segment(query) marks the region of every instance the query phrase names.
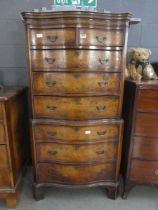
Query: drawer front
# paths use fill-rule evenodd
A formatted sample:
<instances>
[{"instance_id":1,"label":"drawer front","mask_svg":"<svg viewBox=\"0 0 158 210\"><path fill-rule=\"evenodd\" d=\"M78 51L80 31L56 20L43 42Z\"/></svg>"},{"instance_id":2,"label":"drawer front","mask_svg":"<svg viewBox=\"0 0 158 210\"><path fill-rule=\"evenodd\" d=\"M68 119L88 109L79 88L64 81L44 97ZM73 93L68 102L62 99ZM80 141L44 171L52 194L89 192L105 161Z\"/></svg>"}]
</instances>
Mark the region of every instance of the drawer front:
<instances>
[{"instance_id":1,"label":"drawer front","mask_svg":"<svg viewBox=\"0 0 158 210\"><path fill-rule=\"evenodd\" d=\"M63 70L67 71L71 69L73 69L73 71L104 71L109 71L113 72L117 71L121 71L122 59L122 51L107 51L85 50L32 50L32 56L31 54L33 72L34 71L39 71L37 70L48 71L63 71Z\"/></svg>"},{"instance_id":2,"label":"drawer front","mask_svg":"<svg viewBox=\"0 0 158 210\"><path fill-rule=\"evenodd\" d=\"M83 29L81 30L80 31L80 45L101 46L101 47L108 46L122 46L124 45L125 35L124 31L108 30L98 30L92 29L86 30L88 29Z\"/></svg>"},{"instance_id":3,"label":"drawer front","mask_svg":"<svg viewBox=\"0 0 158 210\"><path fill-rule=\"evenodd\" d=\"M120 93L120 91L121 75L116 73L110 73L112 74L104 73L56 73L50 72L52 73L33 73L33 89L34 93L39 94L37 93L46 94L53 94L57 95L66 94L80 94L84 95L89 94L95 94L99 95L108 94L115 95Z\"/></svg>"},{"instance_id":4,"label":"drawer front","mask_svg":"<svg viewBox=\"0 0 158 210\"><path fill-rule=\"evenodd\" d=\"M139 90L138 95L137 110L140 111L145 112L158 113L158 91L156 90Z\"/></svg>"},{"instance_id":5,"label":"drawer front","mask_svg":"<svg viewBox=\"0 0 158 210\"><path fill-rule=\"evenodd\" d=\"M61 141L72 142L81 141L85 142L96 141L104 140L105 141L109 139L113 139L118 140L119 136L122 131L122 124L124 124L120 121L116 122L118 121L113 122L109 121L110 122L99 122L94 125L89 124L85 122L85 125L79 125L76 122L76 126L70 125L69 126L66 122L64 125L54 124L43 124L45 123L37 124L38 123L33 124L33 131L34 137L36 141Z\"/></svg>"},{"instance_id":6,"label":"drawer front","mask_svg":"<svg viewBox=\"0 0 158 210\"><path fill-rule=\"evenodd\" d=\"M40 96L35 96L34 99L34 116L37 117L45 117L57 119L91 119L100 118L113 117L117 117L120 115L119 106L119 99L114 97L56 97L44 96L46 97Z\"/></svg>"},{"instance_id":7,"label":"drawer front","mask_svg":"<svg viewBox=\"0 0 158 210\"><path fill-rule=\"evenodd\" d=\"M3 106L0 102L0 120L4 119L3 118L3 107L1 106Z\"/></svg>"},{"instance_id":8,"label":"drawer front","mask_svg":"<svg viewBox=\"0 0 158 210\"><path fill-rule=\"evenodd\" d=\"M102 163L94 165L70 165L46 163L41 163L37 165L37 178L39 182L50 182L55 183L72 184L85 184L94 183L99 181L103 181L114 180L115 178L115 164L113 163Z\"/></svg>"},{"instance_id":9,"label":"drawer front","mask_svg":"<svg viewBox=\"0 0 158 210\"><path fill-rule=\"evenodd\" d=\"M82 163L94 161L98 161L102 159L116 159L117 155L117 143L114 143L110 142L108 143L88 144L82 144L78 143L74 144L69 144L49 143L42 143L36 144L36 146L37 160L42 162L43 161L48 161L46 162L53 161L71 162L78 163Z\"/></svg>"},{"instance_id":10,"label":"drawer front","mask_svg":"<svg viewBox=\"0 0 158 210\"><path fill-rule=\"evenodd\" d=\"M143 183L148 182L146 183L158 182L158 161L146 161L132 160L130 172L130 179L135 181L139 181Z\"/></svg>"},{"instance_id":11,"label":"drawer front","mask_svg":"<svg viewBox=\"0 0 158 210\"><path fill-rule=\"evenodd\" d=\"M0 123L0 144L4 144L5 142L5 132L3 123Z\"/></svg>"},{"instance_id":12,"label":"drawer front","mask_svg":"<svg viewBox=\"0 0 158 210\"><path fill-rule=\"evenodd\" d=\"M42 30L39 29L35 30L31 30L30 33L31 41L31 45L44 46L52 46L60 45L75 44L76 39L76 35L75 30L67 29L58 29L54 30L50 29L46 29Z\"/></svg>"},{"instance_id":13,"label":"drawer front","mask_svg":"<svg viewBox=\"0 0 158 210\"><path fill-rule=\"evenodd\" d=\"M135 132L136 135L141 136L158 137L158 131L157 127L158 123L158 114L142 113L137 113L136 117Z\"/></svg>"},{"instance_id":14,"label":"drawer front","mask_svg":"<svg viewBox=\"0 0 158 210\"><path fill-rule=\"evenodd\" d=\"M10 174L9 165L8 158L7 149L5 145L0 145L0 188L8 188L6 187L11 186L11 178Z\"/></svg>"},{"instance_id":15,"label":"drawer front","mask_svg":"<svg viewBox=\"0 0 158 210\"><path fill-rule=\"evenodd\" d=\"M134 137L133 155L134 158L138 158L150 160L158 160L158 142L156 138L146 137Z\"/></svg>"}]
</instances>

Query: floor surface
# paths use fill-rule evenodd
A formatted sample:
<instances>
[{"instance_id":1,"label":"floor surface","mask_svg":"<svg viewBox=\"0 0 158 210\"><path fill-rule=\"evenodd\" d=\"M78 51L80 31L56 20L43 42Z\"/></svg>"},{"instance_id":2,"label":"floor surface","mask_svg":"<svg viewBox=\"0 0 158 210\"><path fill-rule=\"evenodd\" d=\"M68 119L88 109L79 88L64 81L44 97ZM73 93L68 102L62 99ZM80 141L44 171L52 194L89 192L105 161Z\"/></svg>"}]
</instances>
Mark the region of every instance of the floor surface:
<instances>
[{"instance_id":1,"label":"floor surface","mask_svg":"<svg viewBox=\"0 0 158 210\"><path fill-rule=\"evenodd\" d=\"M143 186L135 187L129 194L127 200L122 200L120 196L115 201L111 200L106 197L106 191L102 188L92 188L79 190L52 188L47 188L45 192L45 199L37 202L33 199L32 194L32 190L31 186L32 182L32 175L29 171L24 179L24 182L19 202L17 209L20 210L158 210L158 188L154 187L148 187ZM0 200L0 210L7 210L4 200Z\"/></svg>"}]
</instances>

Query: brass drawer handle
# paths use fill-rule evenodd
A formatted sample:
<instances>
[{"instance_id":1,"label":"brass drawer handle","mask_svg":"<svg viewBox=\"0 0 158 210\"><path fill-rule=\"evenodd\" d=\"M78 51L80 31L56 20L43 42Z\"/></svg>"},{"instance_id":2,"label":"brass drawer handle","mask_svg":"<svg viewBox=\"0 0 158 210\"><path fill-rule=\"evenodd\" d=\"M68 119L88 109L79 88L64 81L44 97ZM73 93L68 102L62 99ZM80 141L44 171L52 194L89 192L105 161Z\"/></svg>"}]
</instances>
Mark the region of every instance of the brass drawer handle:
<instances>
[{"instance_id":1,"label":"brass drawer handle","mask_svg":"<svg viewBox=\"0 0 158 210\"><path fill-rule=\"evenodd\" d=\"M51 35L53 36L50 35L48 36L47 37L48 41L52 42L56 42L58 38L58 36L56 35Z\"/></svg>"},{"instance_id":2,"label":"brass drawer handle","mask_svg":"<svg viewBox=\"0 0 158 210\"><path fill-rule=\"evenodd\" d=\"M74 146L75 150L78 150L80 148L80 144L75 144Z\"/></svg>"},{"instance_id":3,"label":"brass drawer handle","mask_svg":"<svg viewBox=\"0 0 158 210\"><path fill-rule=\"evenodd\" d=\"M96 173L96 178L98 178L103 175L103 172L101 171L97 172Z\"/></svg>"},{"instance_id":4,"label":"brass drawer handle","mask_svg":"<svg viewBox=\"0 0 158 210\"><path fill-rule=\"evenodd\" d=\"M74 165L73 168L77 170L81 168L81 166L79 165Z\"/></svg>"},{"instance_id":5,"label":"brass drawer handle","mask_svg":"<svg viewBox=\"0 0 158 210\"><path fill-rule=\"evenodd\" d=\"M107 37L106 36L102 37L96 36L96 40L100 43L104 43L107 39Z\"/></svg>"},{"instance_id":6,"label":"brass drawer handle","mask_svg":"<svg viewBox=\"0 0 158 210\"><path fill-rule=\"evenodd\" d=\"M49 64L55 64L53 63L57 60L55 58L51 58L45 57L45 61Z\"/></svg>"},{"instance_id":7,"label":"brass drawer handle","mask_svg":"<svg viewBox=\"0 0 158 210\"><path fill-rule=\"evenodd\" d=\"M97 149L96 154L101 155L105 154L107 152L104 150L98 150Z\"/></svg>"},{"instance_id":8,"label":"brass drawer handle","mask_svg":"<svg viewBox=\"0 0 158 210\"><path fill-rule=\"evenodd\" d=\"M155 170L155 175L158 176L158 169Z\"/></svg>"},{"instance_id":9,"label":"brass drawer handle","mask_svg":"<svg viewBox=\"0 0 158 210\"><path fill-rule=\"evenodd\" d=\"M81 52L82 51L75 50L74 53L75 56L79 56Z\"/></svg>"},{"instance_id":10,"label":"brass drawer handle","mask_svg":"<svg viewBox=\"0 0 158 210\"><path fill-rule=\"evenodd\" d=\"M107 58L103 59L99 58L99 63L103 65L107 64L109 61L109 59Z\"/></svg>"},{"instance_id":11,"label":"brass drawer handle","mask_svg":"<svg viewBox=\"0 0 158 210\"><path fill-rule=\"evenodd\" d=\"M46 80L45 83L48 87L52 87L56 85L56 81L50 81Z\"/></svg>"},{"instance_id":12,"label":"brass drawer handle","mask_svg":"<svg viewBox=\"0 0 158 210\"><path fill-rule=\"evenodd\" d=\"M51 111L56 110L57 107L52 105L47 105L47 109L49 109Z\"/></svg>"},{"instance_id":13,"label":"brass drawer handle","mask_svg":"<svg viewBox=\"0 0 158 210\"><path fill-rule=\"evenodd\" d=\"M56 177L59 175L58 173L52 170L48 170L48 174L51 176Z\"/></svg>"},{"instance_id":14,"label":"brass drawer handle","mask_svg":"<svg viewBox=\"0 0 158 210\"><path fill-rule=\"evenodd\" d=\"M58 152L55 150L49 150L46 152L50 155L56 155Z\"/></svg>"},{"instance_id":15,"label":"brass drawer handle","mask_svg":"<svg viewBox=\"0 0 158 210\"><path fill-rule=\"evenodd\" d=\"M57 132L53 131L55 132L51 131L48 131L47 134L49 137L53 137L56 136Z\"/></svg>"},{"instance_id":16,"label":"brass drawer handle","mask_svg":"<svg viewBox=\"0 0 158 210\"><path fill-rule=\"evenodd\" d=\"M96 133L100 136L102 136L106 134L106 131L99 131Z\"/></svg>"},{"instance_id":17,"label":"brass drawer handle","mask_svg":"<svg viewBox=\"0 0 158 210\"><path fill-rule=\"evenodd\" d=\"M97 108L96 109L99 111L103 111L107 108L106 107L105 105L100 105L95 107Z\"/></svg>"},{"instance_id":18,"label":"brass drawer handle","mask_svg":"<svg viewBox=\"0 0 158 210\"><path fill-rule=\"evenodd\" d=\"M108 82L98 82L98 85L101 87L107 86L108 84Z\"/></svg>"},{"instance_id":19,"label":"brass drawer handle","mask_svg":"<svg viewBox=\"0 0 158 210\"><path fill-rule=\"evenodd\" d=\"M75 73L74 72L73 77L76 79L80 78L81 74L80 76L80 73Z\"/></svg>"}]
</instances>

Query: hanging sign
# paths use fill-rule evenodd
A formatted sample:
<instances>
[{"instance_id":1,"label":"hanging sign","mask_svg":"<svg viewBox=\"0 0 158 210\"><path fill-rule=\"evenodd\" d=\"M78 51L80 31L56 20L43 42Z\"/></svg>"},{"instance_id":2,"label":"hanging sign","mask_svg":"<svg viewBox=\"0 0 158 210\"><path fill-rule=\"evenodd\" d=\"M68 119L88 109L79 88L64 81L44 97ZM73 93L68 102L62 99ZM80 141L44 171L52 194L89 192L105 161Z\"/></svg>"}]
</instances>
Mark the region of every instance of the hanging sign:
<instances>
[{"instance_id":1,"label":"hanging sign","mask_svg":"<svg viewBox=\"0 0 158 210\"><path fill-rule=\"evenodd\" d=\"M77 6L88 7L92 6L93 7L97 7L97 0L54 0L54 5L59 6L59 5L62 6L60 5L71 6Z\"/></svg>"}]
</instances>

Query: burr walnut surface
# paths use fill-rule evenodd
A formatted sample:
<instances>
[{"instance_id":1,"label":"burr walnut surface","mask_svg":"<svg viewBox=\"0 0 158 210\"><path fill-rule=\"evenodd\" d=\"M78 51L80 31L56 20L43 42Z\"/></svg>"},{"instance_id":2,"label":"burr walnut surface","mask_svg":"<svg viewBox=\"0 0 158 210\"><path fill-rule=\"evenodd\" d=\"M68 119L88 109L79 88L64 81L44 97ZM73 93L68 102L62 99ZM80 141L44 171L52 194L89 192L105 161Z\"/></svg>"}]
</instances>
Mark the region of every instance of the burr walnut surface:
<instances>
[{"instance_id":1,"label":"burr walnut surface","mask_svg":"<svg viewBox=\"0 0 158 210\"><path fill-rule=\"evenodd\" d=\"M30 115L32 130L32 151L34 174L34 196L37 201L43 198L43 188L48 186L69 187L89 187L101 185L105 186L110 198L115 199L118 193L120 164L122 141L122 133L123 123L121 116L125 62L127 44L128 28L131 15L127 13L106 13L90 12L67 11L63 12L23 12L22 14L26 28L27 50L29 69Z\"/></svg>"}]
</instances>

